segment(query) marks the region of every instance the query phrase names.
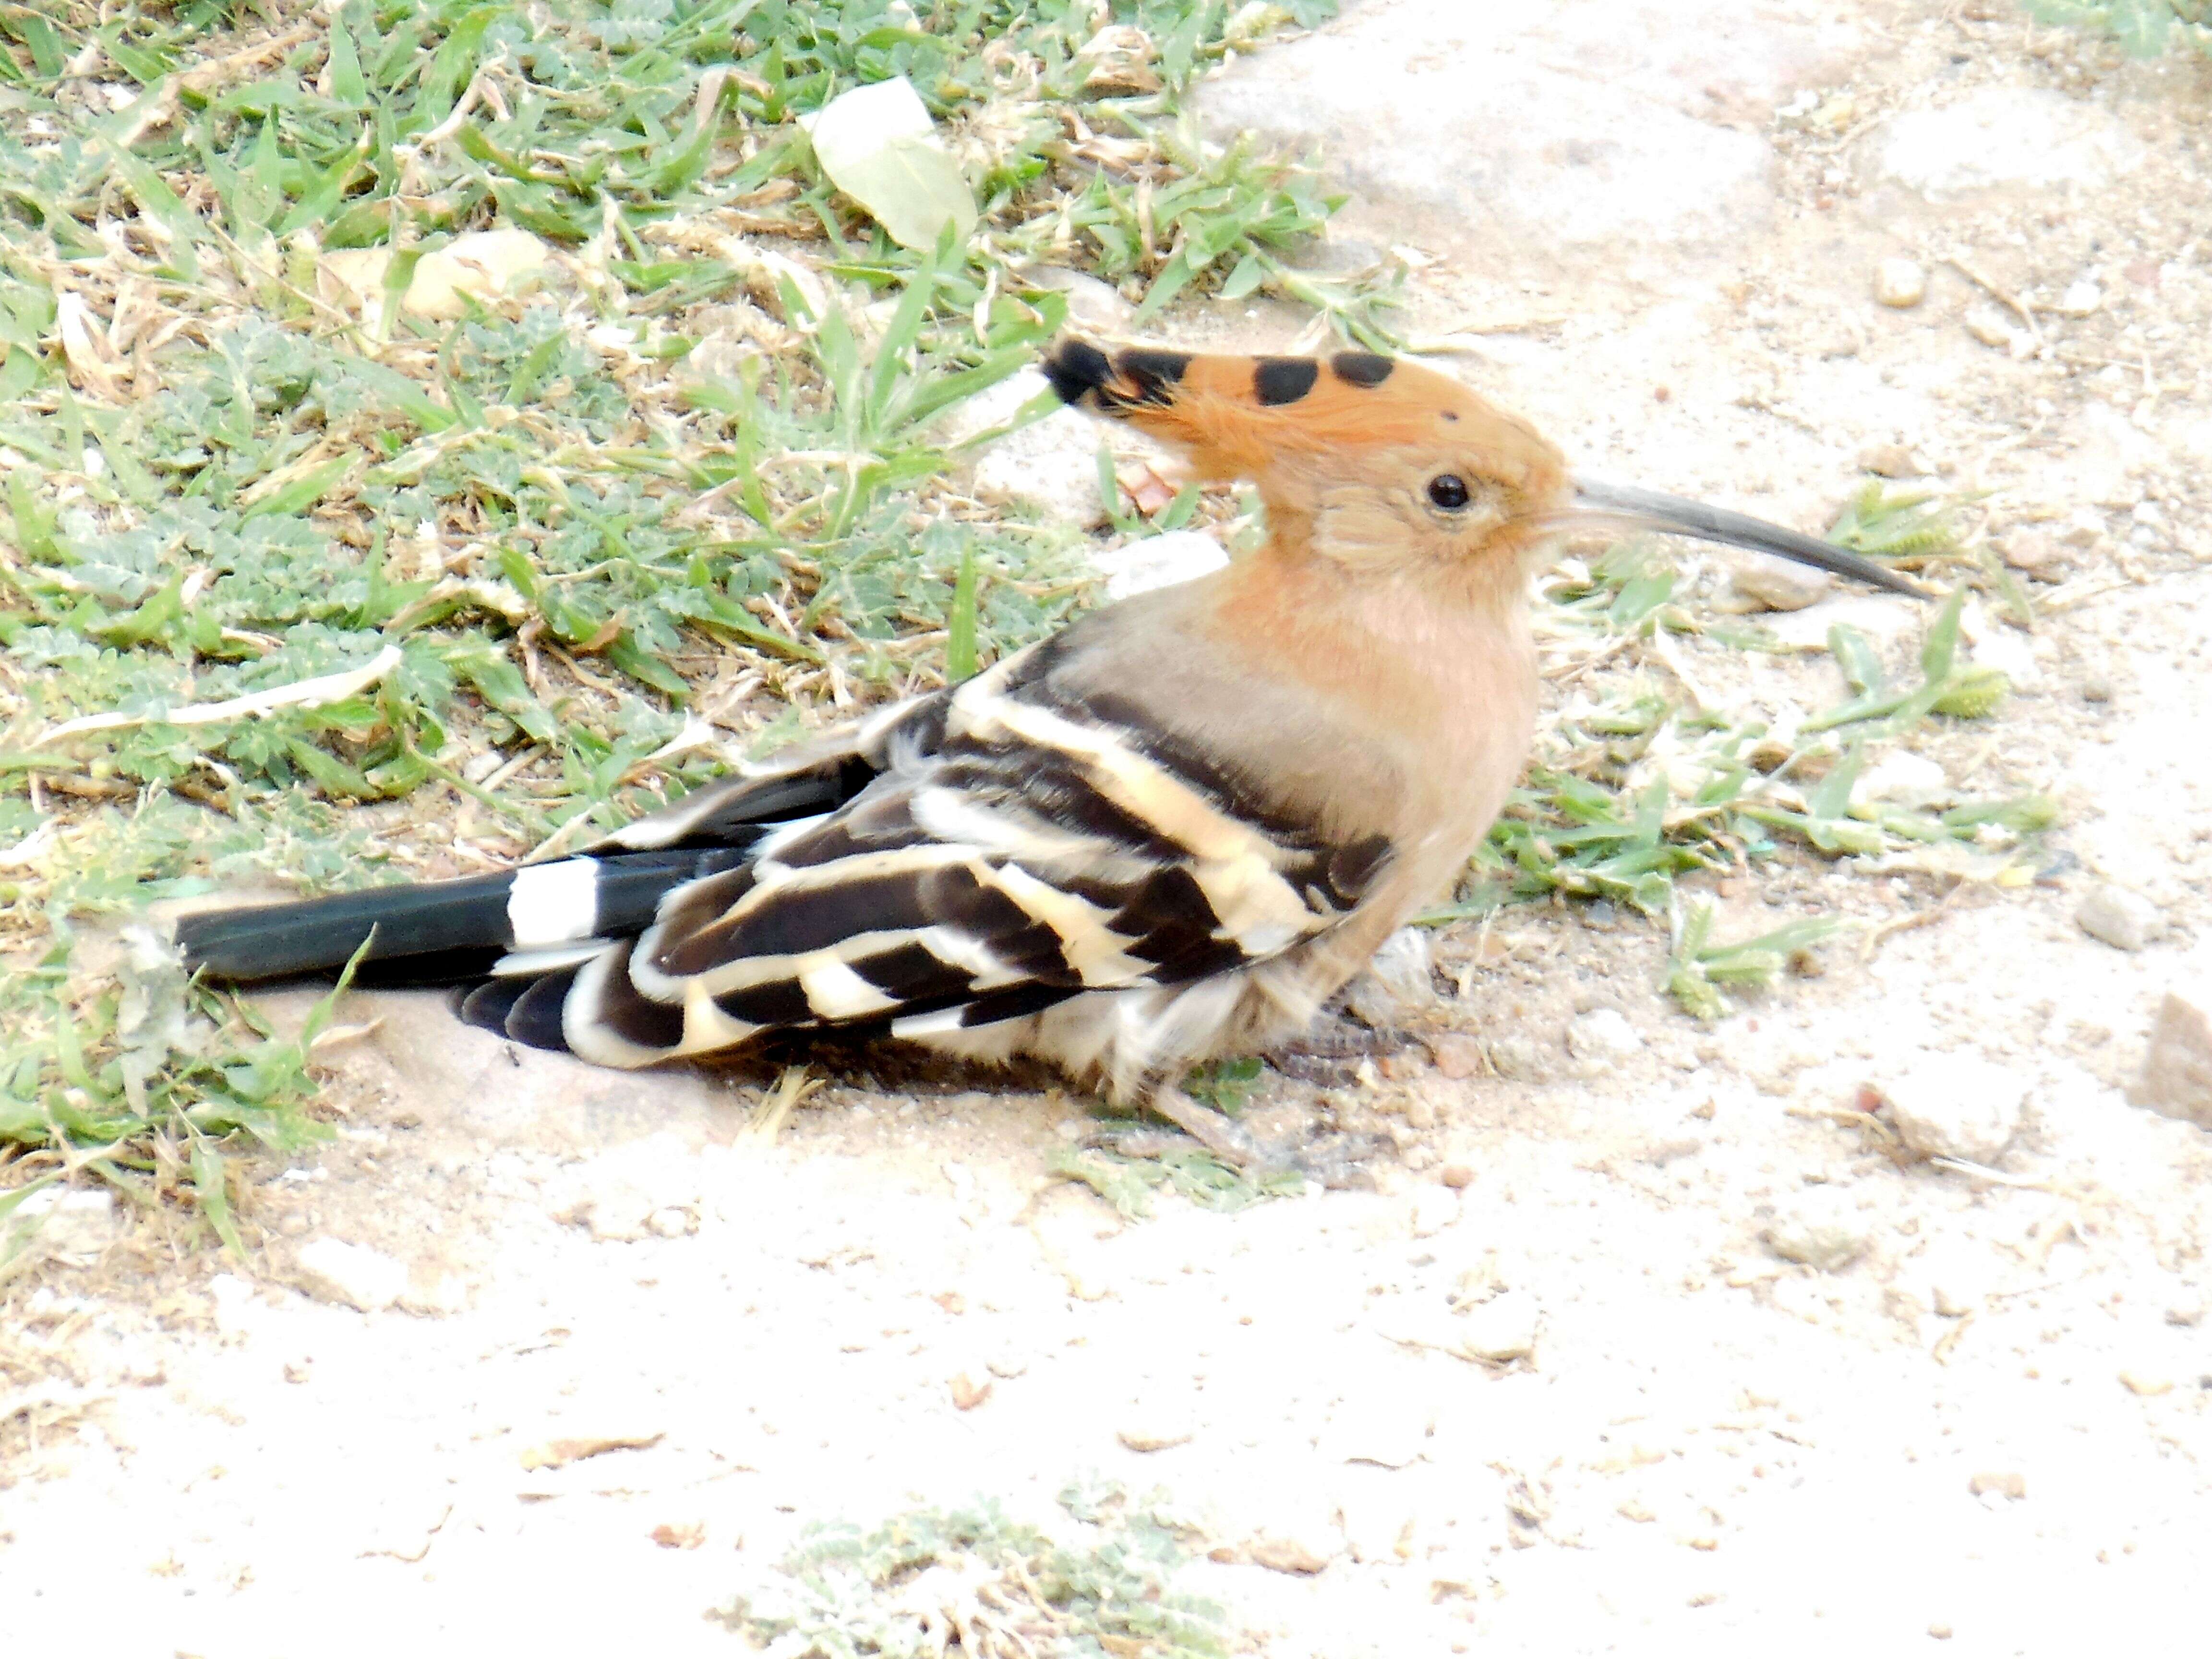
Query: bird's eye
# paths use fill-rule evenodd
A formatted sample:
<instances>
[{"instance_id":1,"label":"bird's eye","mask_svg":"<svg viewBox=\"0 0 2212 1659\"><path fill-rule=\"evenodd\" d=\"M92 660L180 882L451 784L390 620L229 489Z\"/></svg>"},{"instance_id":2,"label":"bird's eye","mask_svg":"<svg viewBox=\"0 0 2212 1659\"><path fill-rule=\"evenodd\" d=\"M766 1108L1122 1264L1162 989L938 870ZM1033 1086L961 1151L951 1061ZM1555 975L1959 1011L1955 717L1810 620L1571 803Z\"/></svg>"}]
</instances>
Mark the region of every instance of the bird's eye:
<instances>
[{"instance_id":1,"label":"bird's eye","mask_svg":"<svg viewBox=\"0 0 2212 1659\"><path fill-rule=\"evenodd\" d=\"M1470 493L1465 482L1457 475L1444 474L1431 479L1427 485L1428 498L1436 507L1449 511L1456 511L1465 507L1470 501Z\"/></svg>"}]
</instances>

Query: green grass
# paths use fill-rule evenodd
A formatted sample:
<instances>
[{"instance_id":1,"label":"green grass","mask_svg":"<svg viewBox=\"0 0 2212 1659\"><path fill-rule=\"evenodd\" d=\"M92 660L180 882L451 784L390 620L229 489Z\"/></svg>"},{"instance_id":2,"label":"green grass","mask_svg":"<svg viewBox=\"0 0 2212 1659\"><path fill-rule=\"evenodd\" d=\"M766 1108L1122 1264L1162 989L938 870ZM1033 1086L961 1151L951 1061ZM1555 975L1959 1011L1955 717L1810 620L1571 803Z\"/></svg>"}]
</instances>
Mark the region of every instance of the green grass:
<instances>
[{"instance_id":1,"label":"green grass","mask_svg":"<svg viewBox=\"0 0 2212 1659\"><path fill-rule=\"evenodd\" d=\"M2039 796L1970 799L1938 816L1854 799L1853 786L1876 750L1934 723L1988 719L2001 711L2007 687L2002 672L1972 663L1960 646L1964 586L1928 618L1913 684L1898 686L1864 631L1844 623L1831 629L1827 649L1853 695L1803 720L1778 750L1758 716L1701 705L1674 676L1644 672L1602 675L1540 734L1537 759L1472 865L1460 898L1421 918L1436 926L1552 894L1623 903L1655 918L1670 915L1680 877L1756 867L1792 844L1826 857L1910 861L1913 849L1942 843L1996 851L2051 826L2056 810ZM1543 625L1554 637L1604 641L1702 633L1721 646L1767 652L1772 641L1741 623L1695 613L1674 599L1675 573L1648 544L1616 545L1589 567L1566 562L1546 586ZM1925 558L1942 548L1923 540L1908 548L1874 546L1873 552ZM1845 519L1882 525L1863 493ZM1923 521L1947 510L1916 497L1911 508Z\"/></svg>"},{"instance_id":2,"label":"green grass","mask_svg":"<svg viewBox=\"0 0 2212 1659\"><path fill-rule=\"evenodd\" d=\"M2212 6L2204 0L2026 0L2026 9L2039 21L2071 25L2116 41L2133 57L2154 57L2175 46L2186 46L2212 56Z\"/></svg>"},{"instance_id":3,"label":"green grass","mask_svg":"<svg viewBox=\"0 0 2212 1659\"><path fill-rule=\"evenodd\" d=\"M1334 210L1301 159L1201 147L1179 112L1182 90L1225 52L1333 9L1328 0L1253 9L1209 0L1122 0L1111 13L1150 36L1152 91L1092 83L1092 0L790 3L787 0L347 0L343 6L58 0L0 14L0 1158L17 1182L68 1168L190 1200L228 1237L222 1153L250 1139L290 1149L318 1132L307 1048L273 1043L238 1000L170 987L161 1040L132 1032L133 983L78 948L87 921L260 877L308 890L485 868L620 822L849 707L960 677L1058 626L1095 596L1073 526L1036 524L964 497L941 416L1032 360L1064 321L1065 300L1024 280L1036 263L1078 265L1119 284L1147 316L1181 295L1300 290L1352 337L1377 342L1382 287L1309 291L1282 259ZM973 236L920 252L896 245L821 174L801 123L841 91L905 75L958 157L980 214ZM533 232L552 261L512 296L483 293L437 320L397 303L421 260L459 235L498 226ZM357 312L340 267L363 250L389 256ZM286 689L350 673L346 695L308 699Z\"/></svg>"},{"instance_id":4,"label":"green grass","mask_svg":"<svg viewBox=\"0 0 2212 1659\"><path fill-rule=\"evenodd\" d=\"M1138 1500L1114 1483L1070 1487L1060 1501L1083 1528L1079 1540L1066 1544L1007 1518L987 1499L963 1509L915 1510L868 1530L850 1524L816 1527L775 1568L717 1616L734 1631L787 1659L914 1659L945 1653L951 1636L959 1653L981 1659L1025 1659L1025 1656L1143 1655L1148 1659L1224 1659L1232 1650L1224 1610L1175 1589L1176 1574L1185 1559L1180 1524L1157 1492Z\"/></svg>"}]
</instances>

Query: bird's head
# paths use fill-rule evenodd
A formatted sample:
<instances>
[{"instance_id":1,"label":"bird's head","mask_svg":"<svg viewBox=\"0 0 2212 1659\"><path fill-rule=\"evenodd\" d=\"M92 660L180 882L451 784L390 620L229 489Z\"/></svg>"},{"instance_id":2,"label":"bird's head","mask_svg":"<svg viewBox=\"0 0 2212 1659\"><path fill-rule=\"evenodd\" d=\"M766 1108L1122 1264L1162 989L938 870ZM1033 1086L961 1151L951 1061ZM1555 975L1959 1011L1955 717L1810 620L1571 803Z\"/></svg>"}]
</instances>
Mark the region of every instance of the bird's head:
<instances>
[{"instance_id":1,"label":"bird's head","mask_svg":"<svg viewBox=\"0 0 2212 1659\"><path fill-rule=\"evenodd\" d=\"M1435 369L1379 355L1346 350L1325 358L1195 355L1138 347L1109 351L1072 337L1056 343L1042 367L1064 401L1128 422L1178 447L1203 481L1250 480L1261 491L1275 544L1359 568L1425 574L1462 573L1486 588L1511 584L1564 533L1578 528L1641 527L1770 552L1895 590L1918 594L1913 584L1843 549L1778 526L1689 501L1571 477L1559 450L1528 424Z\"/></svg>"}]
</instances>

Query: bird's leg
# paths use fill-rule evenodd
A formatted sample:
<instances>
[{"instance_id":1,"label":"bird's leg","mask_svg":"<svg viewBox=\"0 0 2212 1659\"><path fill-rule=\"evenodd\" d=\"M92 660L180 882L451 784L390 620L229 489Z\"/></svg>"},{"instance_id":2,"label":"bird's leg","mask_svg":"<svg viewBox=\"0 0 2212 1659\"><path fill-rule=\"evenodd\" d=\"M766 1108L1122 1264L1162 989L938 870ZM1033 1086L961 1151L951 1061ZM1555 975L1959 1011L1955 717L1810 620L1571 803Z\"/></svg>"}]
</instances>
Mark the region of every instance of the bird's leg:
<instances>
[{"instance_id":1,"label":"bird's leg","mask_svg":"<svg viewBox=\"0 0 2212 1659\"><path fill-rule=\"evenodd\" d=\"M1163 1084L1151 1092L1145 1102L1146 1109L1176 1125L1220 1159L1240 1170L1248 1171L1279 1162L1279 1156L1267 1149L1249 1132L1218 1111L1198 1103L1173 1085Z\"/></svg>"}]
</instances>

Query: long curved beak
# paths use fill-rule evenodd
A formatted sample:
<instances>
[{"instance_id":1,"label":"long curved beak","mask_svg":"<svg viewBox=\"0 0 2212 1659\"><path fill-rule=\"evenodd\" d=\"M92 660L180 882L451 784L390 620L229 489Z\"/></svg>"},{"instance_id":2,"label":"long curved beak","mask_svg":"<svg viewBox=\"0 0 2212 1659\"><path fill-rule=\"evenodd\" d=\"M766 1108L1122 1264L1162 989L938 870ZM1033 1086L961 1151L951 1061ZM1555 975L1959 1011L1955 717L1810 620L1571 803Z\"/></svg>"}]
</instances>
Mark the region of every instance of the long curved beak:
<instances>
[{"instance_id":1,"label":"long curved beak","mask_svg":"<svg viewBox=\"0 0 2212 1659\"><path fill-rule=\"evenodd\" d=\"M1931 598L1924 589L1899 574L1847 550L1814 538L1743 514L1653 491L1576 477L1573 502L1556 520L1562 527L1583 523L1607 522L1768 553L1914 598Z\"/></svg>"}]
</instances>

